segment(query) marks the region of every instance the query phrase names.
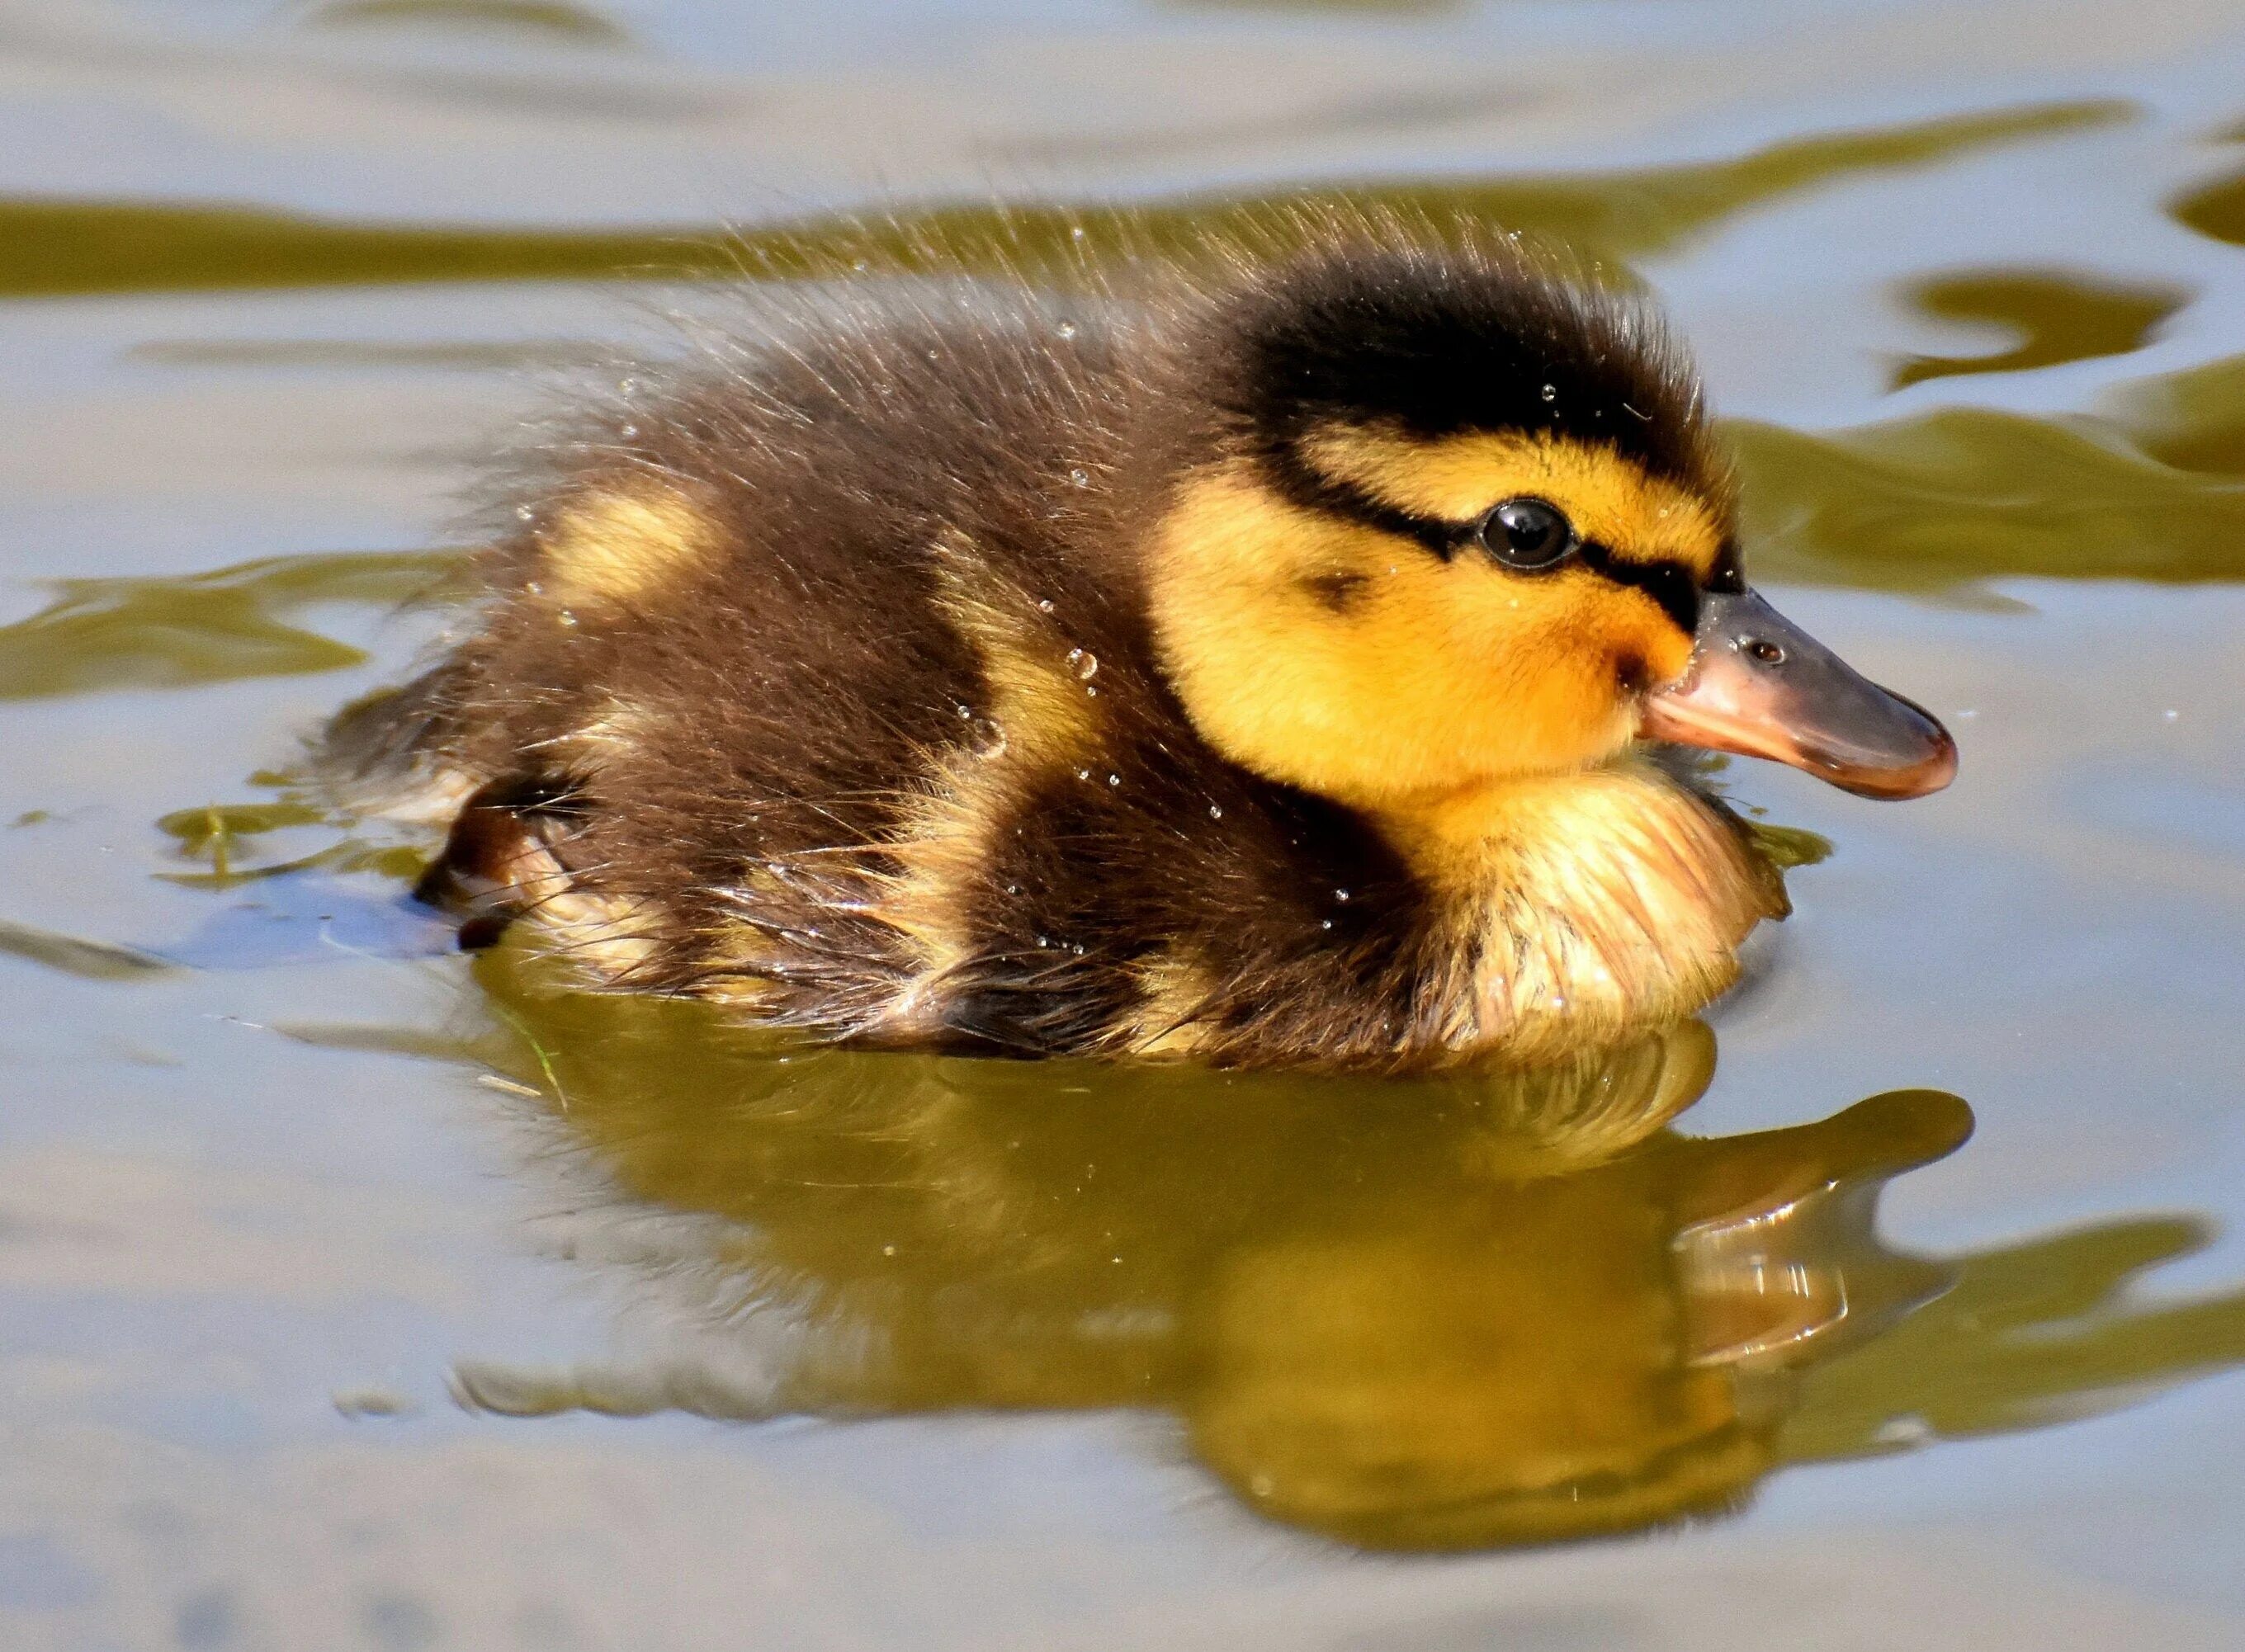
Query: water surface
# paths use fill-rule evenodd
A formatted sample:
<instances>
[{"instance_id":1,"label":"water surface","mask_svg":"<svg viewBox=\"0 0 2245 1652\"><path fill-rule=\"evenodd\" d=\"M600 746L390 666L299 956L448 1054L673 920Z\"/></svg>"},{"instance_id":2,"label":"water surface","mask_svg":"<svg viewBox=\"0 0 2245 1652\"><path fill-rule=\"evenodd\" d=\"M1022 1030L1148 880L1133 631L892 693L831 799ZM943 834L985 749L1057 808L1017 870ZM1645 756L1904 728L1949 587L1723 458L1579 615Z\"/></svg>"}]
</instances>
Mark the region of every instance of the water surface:
<instances>
[{"instance_id":1,"label":"water surface","mask_svg":"<svg viewBox=\"0 0 2245 1652\"><path fill-rule=\"evenodd\" d=\"M2245 265L2239 21L2215 3L1661 3L841 5L802 20L716 8L390 1L191 8L149 2L0 16L0 1638L27 1648L568 1647L2232 1647L2245 1636L2245 1496L2221 1468L2245 1442ZM1401 1085L775 1052L675 1006L573 999L505 954L471 963L401 896L426 835L332 816L291 783L302 730L442 636L461 488L557 382L607 384L621 354L664 345L666 309L722 314L728 283L980 274L1025 261L1061 282L1251 220L1305 191L1481 212L1627 265L1663 295L1699 349L1741 457L1753 568L1817 633L1949 719L1965 762L1950 793L1889 809L1741 765L1731 795L1787 836L1796 916L1759 943L1751 985L1709 1017L1602 1064L1529 1080Z\"/></svg>"}]
</instances>

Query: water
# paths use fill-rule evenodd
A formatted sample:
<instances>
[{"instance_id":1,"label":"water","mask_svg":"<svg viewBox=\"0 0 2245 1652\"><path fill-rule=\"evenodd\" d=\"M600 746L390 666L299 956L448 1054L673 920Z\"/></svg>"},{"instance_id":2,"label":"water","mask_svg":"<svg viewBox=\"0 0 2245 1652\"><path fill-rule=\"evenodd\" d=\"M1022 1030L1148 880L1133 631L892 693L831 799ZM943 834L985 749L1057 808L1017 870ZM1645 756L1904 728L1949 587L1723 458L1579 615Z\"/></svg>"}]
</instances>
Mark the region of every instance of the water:
<instances>
[{"instance_id":1,"label":"water","mask_svg":"<svg viewBox=\"0 0 2245 1652\"><path fill-rule=\"evenodd\" d=\"M2245 1500L2228 1468L2245 1435L2245 1169L2240 626L2245 626L2245 25L2220 3L1610 3L847 5L808 10L393 0L187 7L153 1L0 13L0 1640L24 1648L810 1647L2232 1647L2245 1638ZM975 272L1029 260L1063 286L1139 244L1174 252L1292 184L1482 209L1637 269L1695 342L1741 455L1756 574L1814 632L1950 721L1964 778L1925 803L1873 806L1758 765L1732 770L1734 795L1784 832L1796 908L1712 1027L1529 1092L817 1055L780 1062L669 1006L560 999L499 958L470 964L400 894L424 838L322 815L286 785L300 730L442 633L457 491L554 377L600 382L708 281ZM1665 1518L1699 1512L1652 1540L1546 1542Z\"/></svg>"}]
</instances>

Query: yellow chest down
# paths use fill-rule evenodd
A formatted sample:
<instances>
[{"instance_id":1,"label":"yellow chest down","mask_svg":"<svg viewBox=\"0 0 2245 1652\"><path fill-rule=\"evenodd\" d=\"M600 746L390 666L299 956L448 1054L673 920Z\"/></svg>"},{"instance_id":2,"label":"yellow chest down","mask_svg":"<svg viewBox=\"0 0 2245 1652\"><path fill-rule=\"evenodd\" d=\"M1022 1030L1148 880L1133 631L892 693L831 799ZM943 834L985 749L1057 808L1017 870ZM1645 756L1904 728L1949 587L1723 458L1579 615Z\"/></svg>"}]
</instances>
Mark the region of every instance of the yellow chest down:
<instances>
[{"instance_id":1,"label":"yellow chest down","mask_svg":"<svg viewBox=\"0 0 2245 1652\"><path fill-rule=\"evenodd\" d=\"M1436 895L1458 973L1443 986L1442 1041L1462 1052L1484 1050L1527 1061L1565 1054L1697 1012L1736 980L1738 945L1758 923L1787 911L1779 875L1736 824L1710 802L1648 763L1629 759L1575 774L1511 780L1470 789L1382 822L1391 840Z\"/></svg>"}]
</instances>

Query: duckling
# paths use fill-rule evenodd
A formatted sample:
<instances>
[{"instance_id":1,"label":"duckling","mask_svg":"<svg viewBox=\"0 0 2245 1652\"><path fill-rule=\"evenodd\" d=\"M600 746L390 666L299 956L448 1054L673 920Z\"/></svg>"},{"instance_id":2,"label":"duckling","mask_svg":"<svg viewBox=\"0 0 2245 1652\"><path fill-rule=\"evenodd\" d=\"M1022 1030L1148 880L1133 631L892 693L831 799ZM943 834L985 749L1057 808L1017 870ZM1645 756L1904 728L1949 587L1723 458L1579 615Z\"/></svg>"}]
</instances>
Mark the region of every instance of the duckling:
<instances>
[{"instance_id":1,"label":"duckling","mask_svg":"<svg viewBox=\"0 0 2245 1652\"><path fill-rule=\"evenodd\" d=\"M595 985L719 999L753 1020L833 1041L1016 1055L1087 1054L1395 1072L1562 1057L1696 1012L1733 983L1746 933L1787 910L1780 879L1739 821L1644 741L1774 757L1870 796L1916 796L1947 783L1956 751L1929 714L1859 677L1746 585L1727 467L1690 362L1647 301L1475 224L1336 213L1292 223L1283 254L1242 243L1205 265L1079 289L869 290L811 299L728 355L674 369L623 413L588 415L503 502L474 632L417 682L339 719L333 748L410 763L457 809L420 893L461 913L471 947L515 924Z\"/></svg>"}]
</instances>

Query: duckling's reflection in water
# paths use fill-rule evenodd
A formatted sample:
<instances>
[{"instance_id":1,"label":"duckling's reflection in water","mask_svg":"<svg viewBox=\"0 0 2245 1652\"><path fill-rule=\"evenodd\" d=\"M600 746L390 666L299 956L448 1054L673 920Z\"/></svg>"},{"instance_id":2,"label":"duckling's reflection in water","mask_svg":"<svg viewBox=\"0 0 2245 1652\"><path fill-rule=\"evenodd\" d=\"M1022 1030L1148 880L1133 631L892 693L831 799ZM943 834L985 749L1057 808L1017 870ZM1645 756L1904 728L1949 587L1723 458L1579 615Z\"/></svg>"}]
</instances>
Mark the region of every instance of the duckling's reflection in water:
<instances>
[{"instance_id":1,"label":"duckling's reflection in water","mask_svg":"<svg viewBox=\"0 0 2245 1652\"><path fill-rule=\"evenodd\" d=\"M1807 1127L1695 1141L1665 1128L1713 1075L1713 1039L1697 1022L1672 1028L1607 1058L1541 1073L1395 1082L826 1052L787 1057L678 1003L539 992L496 957L480 966L515 1036L478 1051L547 1097L523 1108L524 1173L561 1181L549 1236L581 1263L605 1268L649 1332L627 1360L550 1373L463 1363L455 1377L464 1403L499 1412L691 1411L720 1417L864 1416L978 1407L1144 1408L1176 1413L1195 1456L1256 1511L1370 1548L1454 1550L1612 1533L1735 1506L1780 1461L1887 1449L1916 1434L2036 1420L2041 1408L2245 1357L2245 1304L2228 1300L2099 1320L2080 1378L2070 1326L2048 1323L2027 1358L1994 1346L2033 1317L2101 1313L2123 1275L2189 1242L2164 1223L2107 1229L2130 1259L2084 1293L2034 1275L2033 1246L2000 1258L2028 1310L1954 1323L1904 1364L1849 1372L1987 1259L1943 1265L1891 1252L1875 1236L1872 1207L1885 1181L1954 1151L1971 1128L1966 1105L1937 1091L1890 1092ZM2050 1242L2053 1265L2077 1269L2114 1248L2093 1233ZM2200 1316L2173 1350L2166 1318Z\"/></svg>"}]
</instances>

